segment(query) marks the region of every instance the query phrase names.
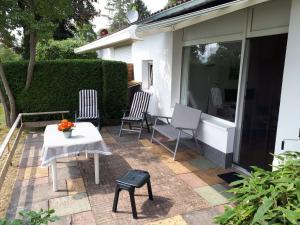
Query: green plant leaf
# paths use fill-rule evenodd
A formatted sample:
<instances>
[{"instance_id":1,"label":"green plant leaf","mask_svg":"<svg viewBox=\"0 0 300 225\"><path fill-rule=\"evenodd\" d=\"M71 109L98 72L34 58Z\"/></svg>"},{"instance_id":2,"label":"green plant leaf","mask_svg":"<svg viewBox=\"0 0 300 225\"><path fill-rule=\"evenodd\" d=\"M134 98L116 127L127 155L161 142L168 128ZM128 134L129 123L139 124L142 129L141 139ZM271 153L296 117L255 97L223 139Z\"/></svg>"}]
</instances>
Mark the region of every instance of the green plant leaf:
<instances>
[{"instance_id":1,"label":"green plant leaf","mask_svg":"<svg viewBox=\"0 0 300 225\"><path fill-rule=\"evenodd\" d=\"M282 208L281 209L283 212L285 216L288 220L294 224L298 224L300 223L299 219L300 221L300 209L297 210L299 211L292 211L288 209Z\"/></svg>"},{"instance_id":2,"label":"green plant leaf","mask_svg":"<svg viewBox=\"0 0 300 225\"><path fill-rule=\"evenodd\" d=\"M268 198L264 198L262 205L260 206L255 214L253 219L251 223L251 225L256 223L261 220L267 211L269 210L273 203L273 199Z\"/></svg>"},{"instance_id":3,"label":"green plant leaf","mask_svg":"<svg viewBox=\"0 0 300 225\"><path fill-rule=\"evenodd\" d=\"M296 192L299 203L300 201L300 179L297 179L296 182Z\"/></svg>"}]
</instances>

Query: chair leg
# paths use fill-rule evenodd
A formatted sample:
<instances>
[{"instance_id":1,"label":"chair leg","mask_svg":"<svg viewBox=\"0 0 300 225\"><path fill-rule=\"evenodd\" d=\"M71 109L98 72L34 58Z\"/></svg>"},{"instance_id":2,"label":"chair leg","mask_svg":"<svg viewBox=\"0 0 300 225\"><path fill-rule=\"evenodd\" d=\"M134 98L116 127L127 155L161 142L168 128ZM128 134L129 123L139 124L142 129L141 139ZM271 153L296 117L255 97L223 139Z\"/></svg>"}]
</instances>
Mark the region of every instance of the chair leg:
<instances>
[{"instance_id":1,"label":"chair leg","mask_svg":"<svg viewBox=\"0 0 300 225\"><path fill-rule=\"evenodd\" d=\"M135 201L134 194L135 188L131 188L127 191L129 191L130 198L132 211L133 217L135 219L137 219L137 214Z\"/></svg>"},{"instance_id":2,"label":"chair leg","mask_svg":"<svg viewBox=\"0 0 300 225\"><path fill-rule=\"evenodd\" d=\"M155 129L152 128L152 134L151 139L151 143L153 143L153 141Z\"/></svg>"},{"instance_id":3,"label":"chair leg","mask_svg":"<svg viewBox=\"0 0 300 225\"><path fill-rule=\"evenodd\" d=\"M149 134L150 132L150 130L148 122L147 117L145 117L146 124L148 132Z\"/></svg>"},{"instance_id":4,"label":"chair leg","mask_svg":"<svg viewBox=\"0 0 300 225\"><path fill-rule=\"evenodd\" d=\"M147 183L147 186L149 198L152 202L153 200L153 196L152 191L150 177Z\"/></svg>"},{"instance_id":5,"label":"chair leg","mask_svg":"<svg viewBox=\"0 0 300 225\"><path fill-rule=\"evenodd\" d=\"M140 130L138 139L140 139L143 127L143 121L142 121L140 126Z\"/></svg>"},{"instance_id":6,"label":"chair leg","mask_svg":"<svg viewBox=\"0 0 300 225\"><path fill-rule=\"evenodd\" d=\"M118 200L119 198L119 194L121 190L122 189L118 186L120 185L117 185L115 190L115 194L114 198L113 207L112 211L115 212L117 211Z\"/></svg>"},{"instance_id":7,"label":"chair leg","mask_svg":"<svg viewBox=\"0 0 300 225\"><path fill-rule=\"evenodd\" d=\"M176 146L175 147L173 160L175 161L176 159L176 155L179 144L181 133L181 131L179 131L177 138Z\"/></svg>"},{"instance_id":8,"label":"chair leg","mask_svg":"<svg viewBox=\"0 0 300 225\"><path fill-rule=\"evenodd\" d=\"M193 131L193 137L196 145L198 148L198 142L196 136L195 131Z\"/></svg>"},{"instance_id":9,"label":"chair leg","mask_svg":"<svg viewBox=\"0 0 300 225\"><path fill-rule=\"evenodd\" d=\"M119 133L119 137L121 137L123 127L124 123L123 120L121 126Z\"/></svg>"}]
</instances>

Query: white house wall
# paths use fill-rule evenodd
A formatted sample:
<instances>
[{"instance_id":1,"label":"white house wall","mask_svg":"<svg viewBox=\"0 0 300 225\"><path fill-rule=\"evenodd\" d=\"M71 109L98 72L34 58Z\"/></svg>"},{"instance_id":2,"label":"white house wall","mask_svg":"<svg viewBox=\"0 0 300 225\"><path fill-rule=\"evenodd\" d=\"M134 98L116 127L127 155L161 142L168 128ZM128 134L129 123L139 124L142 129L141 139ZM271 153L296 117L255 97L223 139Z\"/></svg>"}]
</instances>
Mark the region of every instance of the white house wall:
<instances>
[{"instance_id":1,"label":"white house wall","mask_svg":"<svg viewBox=\"0 0 300 225\"><path fill-rule=\"evenodd\" d=\"M130 48L119 49L116 57L116 49L110 51L111 59L126 61L131 51L131 60L134 64L134 68L135 80L145 82L143 62L153 60L153 88L150 89L153 95L149 110L151 114L171 115L174 104L180 101L181 71L182 57L182 47L188 45L226 41L241 40L245 42L246 38L284 33L288 31L291 0L274 0L269 2L260 4L254 7L242 10L214 19L173 32L169 32L154 34L149 36L143 37L143 41L137 41L133 43L130 52ZM291 109L295 108L295 102L300 93L300 88L296 88L292 91L288 91L291 83L293 87L300 84L300 72L297 66L296 56L300 49L293 49L295 45L299 46L300 34L294 31L293 36L289 38L289 43L285 74L284 75L283 94L282 99L284 103L280 110L280 118L278 130L277 145L277 149L280 138L284 137L297 135L296 129L300 128L300 106L295 111L294 117L299 116L297 117L298 125L292 122L284 123L290 118L289 115ZM237 123L228 123L219 119L204 115L205 120L200 126L200 130L199 139L203 142L224 153L233 153L234 129ZM294 23L293 27L300 27L300 16L296 14L296 9L294 11L293 19ZM299 7L300 0L294 0L295 7ZM296 99L290 102L286 99L292 99ZM144 89L148 88L144 84ZM289 133L284 132L289 129Z\"/></svg>"},{"instance_id":2,"label":"white house wall","mask_svg":"<svg viewBox=\"0 0 300 225\"><path fill-rule=\"evenodd\" d=\"M115 47L114 50L114 59L120 61L127 62L125 63L130 63L134 62L132 60L132 46L130 45L126 45L128 46Z\"/></svg>"},{"instance_id":3,"label":"white house wall","mask_svg":"<svg viewBox=\"0 0 300 225\"><path fill-rule=\"evenodd\" d=\"M275 154L281 153L281 141L286 138L293 138L298 139L298 136L300 125L300 70L299 62L300 56L300 12L300 0L293 0L290 21L289 33L287 46L285 66L284 74L283 78L281 100L277 133L277 137L276 144ZM286 144L287 147L286 150L296 150L300 151L300 145L296 141L294 146L288 147L289 143Z\"/></svg>"},{"instance_id":4,"label":"white house wall","mask_svg":"<svg viewBox=\"0 0 300 225\"><path fill-rule=\"evenodd\" d=\"M106 60L114 60L114 57L113 48L105 48L107 49L98 50L97 53L98 58L100 58Z\"/></svg>"},{"instance_id":5,"label":"white house wall","mask_svg":"<svg viewBox=\"0 0 300 225\"><path fill-rule=\"evenodd\" d=\"M172 45L173 39L172 32L168 32L166 33L161 33L145 37L143 41L138 41L133 43L132 48L132 57L134 64L134 68L135 80L139 81L143 81L143 61L153 60L153 90L149 90L153 93L149 109L150 113L154 114L171 115L171 98L172 64ZM147 87L143 87L144 90Z\"/></svg>"}]
</instances>

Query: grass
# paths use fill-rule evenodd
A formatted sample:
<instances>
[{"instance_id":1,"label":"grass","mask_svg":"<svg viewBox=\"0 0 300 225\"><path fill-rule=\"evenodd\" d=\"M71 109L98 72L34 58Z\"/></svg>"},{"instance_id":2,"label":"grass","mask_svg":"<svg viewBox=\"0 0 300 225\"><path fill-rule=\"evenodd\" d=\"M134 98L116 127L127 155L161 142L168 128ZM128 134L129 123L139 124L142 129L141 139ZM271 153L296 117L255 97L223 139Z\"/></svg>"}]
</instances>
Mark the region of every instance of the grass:
<instances>
[{"instance_id":1,"label":"grass","mask_svg":"<svg viewBox=\"0 0 300 225\"><path fill-rule=\"evenodd\" d=\"M5 115L3 107L3 106L0 102L0 122L1 126L3 124L5 124Z\"/></svg>"}]
</instances>

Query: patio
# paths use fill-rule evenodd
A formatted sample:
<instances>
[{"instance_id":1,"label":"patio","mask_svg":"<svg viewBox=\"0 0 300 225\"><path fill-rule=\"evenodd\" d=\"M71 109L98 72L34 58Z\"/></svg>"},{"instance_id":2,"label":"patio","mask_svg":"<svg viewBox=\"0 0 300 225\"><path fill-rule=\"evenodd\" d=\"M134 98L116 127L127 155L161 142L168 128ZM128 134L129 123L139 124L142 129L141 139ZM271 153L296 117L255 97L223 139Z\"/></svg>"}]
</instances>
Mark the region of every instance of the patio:
<instances>
[{"instance_id":1,"label":"patio","mask_svg":"<svg viewBox=\"0 0 300 225\"><path fill-rule=\"evenodd\" d=\"M177 155L178 161L174 162L171 155L160 146L149 142L149 135L144 135L142 140L138 141L136 134L130 134L118 137L119 127L108 127L101 130L102 135L113 154L109 156L100 156L100 185L94 185L94 166L92 158L86 159L84 155L58 160L57 169L59 179L58 184L59 192L52 192L52 178L48 168L39 167L41 150L43 143L43 132L30 132L26 139L18 176L16 181L7 215L10 218L18 217L18 212L25 208L35 210L53 208L61 219L54 224L70 224L74 225L85 224L186 224L211 225L213 217L223 211L223 205L228 203L229 194L225 193L226 185L217 175L231 170L225 170L217 167L194 150L195 146L181 145ZM112 206L116 179L124 174L128 170L132 168L146 170L150 172L154 198L153 202L148 200L146 186L136 190L136 203L138 215L137 221L132 218L129 196L126 191L121 192L117 213L112 213Z\"/></svg>"}]
</instances>

